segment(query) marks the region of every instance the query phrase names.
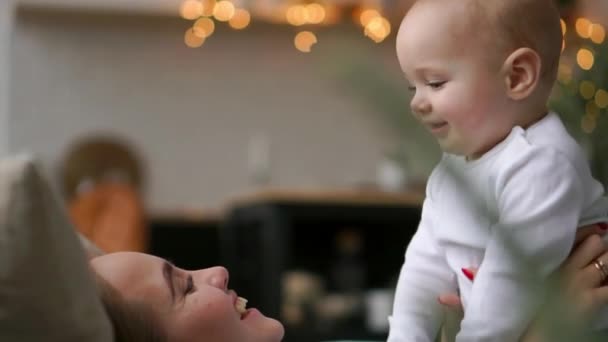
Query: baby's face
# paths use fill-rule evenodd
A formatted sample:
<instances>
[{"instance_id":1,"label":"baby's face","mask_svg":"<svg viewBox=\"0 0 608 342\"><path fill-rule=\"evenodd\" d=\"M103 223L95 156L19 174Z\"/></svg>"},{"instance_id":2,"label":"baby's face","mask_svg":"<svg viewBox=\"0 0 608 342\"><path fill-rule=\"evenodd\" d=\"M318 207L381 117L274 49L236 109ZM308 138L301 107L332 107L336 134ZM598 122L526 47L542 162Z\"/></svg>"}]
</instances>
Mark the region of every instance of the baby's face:
<instances>
[{"instance_id":1,"label":"baby's face","mask_svg":"<svg viewBox=\"0 0 608 342\"><path fill-rule=\"evenodd\" d=\"M435 137L445 152L466 156L474 159L486 152L507 135L510 130L511 121L506 113L500 112L507 100L505 84L501 77L501 69L502 61L497 62L498 58L492 58L493 51L489 47L485 50L475 34L462 18L466 15L466 10L452 1L425 1L415 5L408 13L401 26L397 38L397 53L400 65L414 93L411 103L411 108L415 116Z\"/></svg>"}]
</instances>

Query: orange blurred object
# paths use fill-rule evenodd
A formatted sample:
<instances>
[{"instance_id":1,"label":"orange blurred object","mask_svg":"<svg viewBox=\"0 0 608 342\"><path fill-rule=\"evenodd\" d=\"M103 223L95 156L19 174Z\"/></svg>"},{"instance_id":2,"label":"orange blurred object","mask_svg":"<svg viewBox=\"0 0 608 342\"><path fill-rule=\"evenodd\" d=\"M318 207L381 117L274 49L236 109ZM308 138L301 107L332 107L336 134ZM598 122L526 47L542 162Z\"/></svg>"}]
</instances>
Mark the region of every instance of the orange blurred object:
<instances>
[{"instance_id":1,"label":"orange blurred object","mask_svg":"<svg viewBox=\"0 0 608 342\"><path fill-rule=\"evenodd\" d=\"M148 234L142 201L135 189L126 183L107 182L97 184L90 189L75 196L69 204L69 213L76 227L83 235L94 243L105 252L130 251L146 252Z\"/></svg>"}]
</instances>

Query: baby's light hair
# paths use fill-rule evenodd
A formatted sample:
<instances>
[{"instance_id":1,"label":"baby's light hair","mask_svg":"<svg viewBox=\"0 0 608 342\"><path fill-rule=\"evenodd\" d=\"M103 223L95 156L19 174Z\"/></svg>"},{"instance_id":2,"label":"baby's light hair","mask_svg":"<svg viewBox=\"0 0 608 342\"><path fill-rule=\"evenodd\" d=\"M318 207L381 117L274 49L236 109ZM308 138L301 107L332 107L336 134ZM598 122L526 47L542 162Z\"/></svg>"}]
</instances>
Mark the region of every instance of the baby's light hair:
<instances>
[{"instance_id":1,"label":"baby's light hair","mask_svg":"<svg viewBox=\"0 0 608 342\"><path fill-rule=\"evenodd\" d=\"M540 85L546 86L550 89L555 81L560 57L563 38L561 28L559 12L554 0L466 0L470 17L470 24L474 30L469 32L482 32L486 35L480 38L484 39L484 43L494 45L505 57L512 52L519 48L526 47L535 51L541 57Z\"/></svg>"}]
</instances>

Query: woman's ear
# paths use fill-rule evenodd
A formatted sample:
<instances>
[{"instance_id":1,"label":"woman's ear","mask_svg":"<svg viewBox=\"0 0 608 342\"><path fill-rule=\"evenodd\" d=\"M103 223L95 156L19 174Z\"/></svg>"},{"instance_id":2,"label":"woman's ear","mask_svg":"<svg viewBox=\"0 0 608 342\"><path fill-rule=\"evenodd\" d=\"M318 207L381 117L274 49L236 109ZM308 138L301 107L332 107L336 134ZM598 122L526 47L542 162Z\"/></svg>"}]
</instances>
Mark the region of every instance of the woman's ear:
<instances>
[{"instance_id":1,"label":"woman's ear","mask_svg":"<svg viewBox=\"0 0 608 342\"><path fill-rule=\"evenodd\" d=\"M503 65L503 74L505 78L506 91L508 96L512 99L518 101L525 99L533 93L538 86L541 72L542 63L539 55L533 50L529 48L519 48L508 56Z\"/></svg>"}]
</instances>

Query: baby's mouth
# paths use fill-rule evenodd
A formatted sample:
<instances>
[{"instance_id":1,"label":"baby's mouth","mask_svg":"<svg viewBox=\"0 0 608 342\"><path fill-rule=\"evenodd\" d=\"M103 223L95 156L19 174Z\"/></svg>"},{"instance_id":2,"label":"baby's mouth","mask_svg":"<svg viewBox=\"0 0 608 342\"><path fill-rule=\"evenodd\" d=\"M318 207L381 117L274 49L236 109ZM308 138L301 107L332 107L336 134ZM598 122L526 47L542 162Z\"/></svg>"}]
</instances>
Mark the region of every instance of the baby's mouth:
<instances>
[{"instance_id":1,"label":"baby's mouth","mask_svg":"<svg viewBox=\"0 0 608 342\"><path fill-rule=\"evenodd\" d=\"M443 121L444 122L429 123L427 126L430 131L434 134L439 134L443 132L447 127L447 122Z\"/></svg>"},{"instance_id":2,"label":"baby's mouth","mask_svg":"<svg viewBox=\"0 0 608 342\"><path fill-rule=\"evenodd\" d=\"M431 129L438 129L443 127L448 124L445 122L441 122L437 123L431 123L430 125Z\"/></svg>"}]
</instances>

